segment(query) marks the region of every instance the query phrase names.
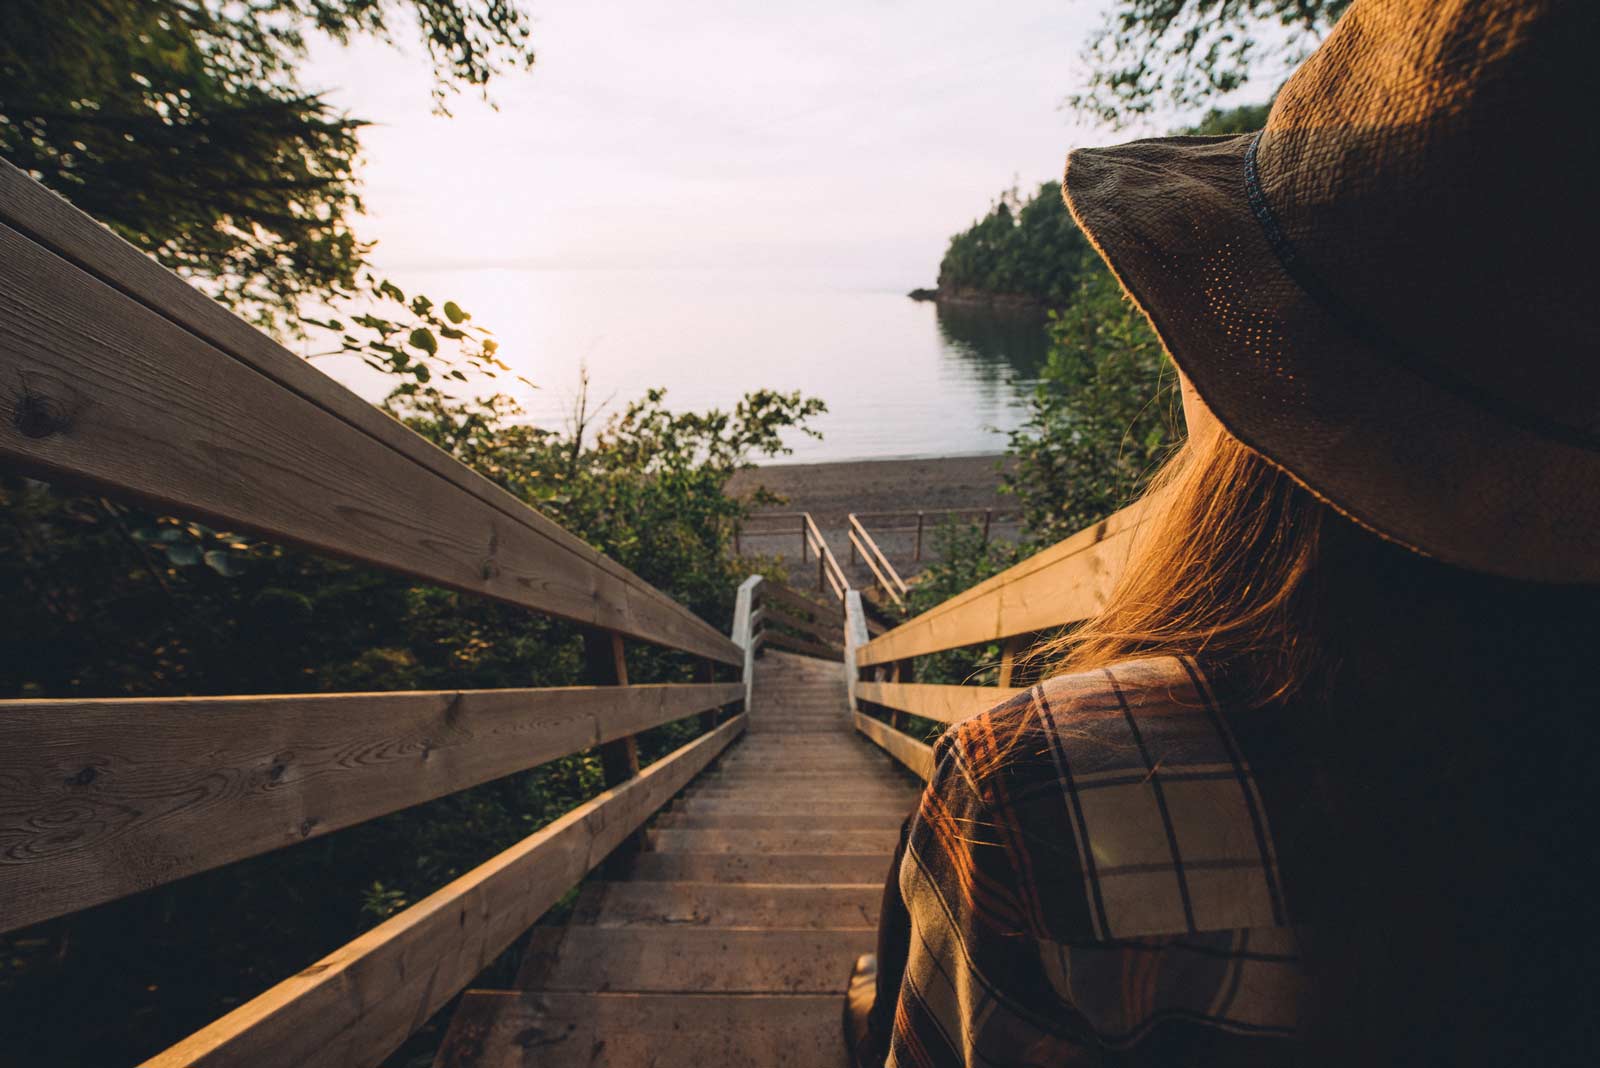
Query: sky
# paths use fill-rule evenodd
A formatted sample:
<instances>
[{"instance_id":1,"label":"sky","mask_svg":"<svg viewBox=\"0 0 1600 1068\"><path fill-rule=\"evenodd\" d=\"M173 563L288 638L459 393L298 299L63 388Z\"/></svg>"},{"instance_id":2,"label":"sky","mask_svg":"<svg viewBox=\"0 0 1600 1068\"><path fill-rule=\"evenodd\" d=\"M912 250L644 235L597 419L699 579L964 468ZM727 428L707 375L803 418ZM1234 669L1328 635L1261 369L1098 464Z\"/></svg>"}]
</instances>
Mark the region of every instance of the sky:
<instances>
[{"instance_id":1,"label":"sky","mask_svg":"<svg viewBox=\"0 0 1600 1068\"><path fill-rule=\"evenodd\" d=\"M303 81L374 125L363 134L365 218L357 233L379 242L374 262L393 273L483 267L644 269L726 267L839 271L872 286L931 285L948 238L986 210L993 196L1016 181L1025 191L1060 174L1069 147L1127 139L1150 130L1110 131L1082 124L1059 104L1082 81L1081 44L1100 20L1107 0L1022 1L1004 5L890 0L821 0L805 5L689 0L673 3L528 0L538 58L533 70L499 77L489 89L498 111L465 93L453 99L451 119L433 115L430 73L417 45L315 43Z\"/></svg>"}]
</instances>

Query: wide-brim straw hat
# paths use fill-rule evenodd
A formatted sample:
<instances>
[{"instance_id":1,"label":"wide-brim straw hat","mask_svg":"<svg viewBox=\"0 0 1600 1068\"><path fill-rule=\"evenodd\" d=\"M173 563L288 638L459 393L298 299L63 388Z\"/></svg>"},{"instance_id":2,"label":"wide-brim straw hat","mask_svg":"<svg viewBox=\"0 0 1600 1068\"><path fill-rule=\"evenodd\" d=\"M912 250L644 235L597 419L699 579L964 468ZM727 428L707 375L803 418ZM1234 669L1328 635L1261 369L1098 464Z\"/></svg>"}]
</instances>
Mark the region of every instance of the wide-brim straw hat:
<instances>
[{"instance_id":1,"label":"wide-brim straw hat","mask_svg":"<svg viewBox=\"0 0 1600 1068\"><path fill-rule=\"evenodd\" d=\"M1600 3L1595 0L1358 0L1281 90L1262 133L1232 137L1173 137L1072 152L1063 185L1072 213L1224 428L1339 511L1389 538L1458 566L1517 578L1572 582L1600 581L1600 133L1600 62L1590 54L1600 40Z\"/></svg>"}]
</instances>

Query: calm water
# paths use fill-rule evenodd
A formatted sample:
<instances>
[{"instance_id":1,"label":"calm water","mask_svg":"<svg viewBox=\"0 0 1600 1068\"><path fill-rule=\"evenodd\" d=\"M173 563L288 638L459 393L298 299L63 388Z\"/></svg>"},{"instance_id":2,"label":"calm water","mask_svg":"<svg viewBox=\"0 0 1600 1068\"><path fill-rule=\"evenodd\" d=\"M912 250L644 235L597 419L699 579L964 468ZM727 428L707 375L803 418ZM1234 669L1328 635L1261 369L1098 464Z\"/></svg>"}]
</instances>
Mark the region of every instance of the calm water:
<instances>
[{"instance_id":1,"label":"calm water","mask_svg":"<svg viewBox=\"0 0 1600 1068\"><path fill-rule=\"evenodd\" d=\"M1002 450L1006 431L1017 425L1042 363L1045 337L1037 322L970 311L955 313L906 298L904 290L831 276L725 271L563 271L496 268L431 272L396 272L393 278L407 290L458 302L501 340L501 356L539 388L521 399L536 423L561 426L571 409L582 365L589 369L592 399L617 410L652 386L666 387L668 404L679 410L730 407L744 392L759 388L796 389L825 400L830 411L815 423L824 438L792 440L795 461L971 454ZM347 361L325 360L318 364L371 398L382 392L382 381Z\"/></svg>"}]
</instances>

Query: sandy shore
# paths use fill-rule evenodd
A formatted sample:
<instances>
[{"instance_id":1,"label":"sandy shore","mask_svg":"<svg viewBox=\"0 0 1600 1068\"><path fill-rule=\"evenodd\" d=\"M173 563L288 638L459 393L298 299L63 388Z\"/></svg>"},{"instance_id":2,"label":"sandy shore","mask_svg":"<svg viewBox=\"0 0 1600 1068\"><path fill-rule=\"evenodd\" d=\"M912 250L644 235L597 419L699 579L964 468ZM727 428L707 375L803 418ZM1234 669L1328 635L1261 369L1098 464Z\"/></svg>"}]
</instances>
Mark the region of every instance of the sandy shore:
<instances>
[{"instance_id":1,"label":"sandy shore","mask_svg":"<svg viewBox=\"0 0 1600 1068\"><path fill-rule=\"evenodd\" d=\"M768 465L742 472L729 483L729 494L747 495L759 484L789 500L775 511L809 511L823 527L842 526L848 512L871 512L958 509L1015 509L1015 500L998 494L1001 465L1008 460L1001 454L941 458Z\"/></svg>"}]
</instances>

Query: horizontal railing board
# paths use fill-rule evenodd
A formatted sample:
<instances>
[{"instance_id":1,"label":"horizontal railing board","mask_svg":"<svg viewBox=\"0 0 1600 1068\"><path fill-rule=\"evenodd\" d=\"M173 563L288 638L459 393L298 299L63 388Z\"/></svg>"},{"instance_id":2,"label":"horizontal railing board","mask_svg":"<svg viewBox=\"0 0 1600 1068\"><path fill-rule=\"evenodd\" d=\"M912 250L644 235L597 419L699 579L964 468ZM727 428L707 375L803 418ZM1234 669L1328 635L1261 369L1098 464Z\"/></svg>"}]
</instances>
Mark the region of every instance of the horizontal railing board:
<instances>
[{"instance_id":1,"label":"horizontal railing board","mask_svg":"<svg viewBox=\"0 0 1600 1068\"><path fill-rule=\"evenodd\" d=\"M879 586L896 605L904 606L904 600L900 591L890 580L891 574L898 583L898 575L894 572L886 559L879 561L869 549L869 545L854 531L850 531L848 535L849 540L862 560L874 576ZM870 547L875 550L875 543Z\"/></svg>"},{"instance_id":2,"label":"horizontal railing board","mask_svg":"<svg viewBox=\"0 0 1600 1068\"><path fill-rule=\"evenodd\" d=\"M170 699L0 701L0 930L15 929L336 830L742 698L742 683Z\"/></svg>"},{"instance_id":3,"label":"horizontal railing board","mask_svg":"<svg viewBox=\"0 0 1600 1068\"><path fill-rule=\"evenodd\" d=\"M1102 607L1125 558L1144 505L1141 501L1090 528L1073 535L869 641L857 651L858 666L876 665L1028 633L1052 630L1088 618Z\"/></svg>"},{"instance_id":4,"label":"horizontal railing board","mask_svg":"<svg viewBox=\"0 0 1600 1068\"><path fill-rule=\"evenodd\" d=\"M933 751L931 746L918 741L880 721L858 712L853 716L856 729L923 780L931 779L934 770Z\"/></svg>"},{"instance_id":5,"label":"horizontal railing board","mask_svg":"<svg viewBox=\"0 0 1600 1068\"><path fill-rule=\"evenodd\" d=\"M1022 691L1022 688L875 682L856 683L856 694L859 699L947 724L954 724L982 713Z\"/></svg>"},{"instance_id":6,"label":"horizontal railing board","mask_svg":"<svg viewBox=\"0 0 1600 1068\"><path fill-rule=\"evenodd\" d=\"M765 580L759 589L758 600L768 603L773 602L784 605L801 614L801 618L814 617L820 622L841 619L841 613L837 605L829 605L818 602L784 584L771 580Z\"/></svg>"},{"instance_id":7,"label":"horizontal railing board","mask_svg":"<svg viewBox=\"0 0 1600 1068\"><path fill-rule=\"evenodd\" d=\"M0 220L25 227L0 226L0 358L13 408L24 391L56 417L48 433L37 424L25 435L13 419L0 420L0 458L41 477L84 483L101 491L549 613L729 663L743 662L734 644L682 606L255 331L11 167L0 162Z\"/></svg>"},{"instance_id":8,"label":"horizontal railing board","mask_svg":"<svg viewBox=\"0 0 1600 1068\"><path fill-rule=\"evenodd\" d=\"M826 660L842 661L843 657L842 647L825 645L773 630L763 630L759 636L758 647L771 647L812 656Z\"/></svg>"},{"instance_id":9,"label":"horizontal railing board","mask_svg":"<svg viewBox=\"0 0 1600 1068\"><path fill-rule=\"evenodd\" d=\"M376 1065L479 973L564 894L680 790L745 728L746 716L740 715L563 817L318 962L145 1063L148 1068L178 1068L249 1065L253 1068L345 1068Z\"/></svg>"},{"instance_id":10,"label":"horizontal railing board","mask_svg":"<svg viewBox=\"0 0 1600 1068\"><path fill-rule=\"evenodd\" d=\"M762 620L764 624L786 627L814 637L825 643L838 644L842 639L842 623L835 622L830 626L798 618L782 611L775 606L768 606L762 610Z\"/></svg>"}]
</instances>

